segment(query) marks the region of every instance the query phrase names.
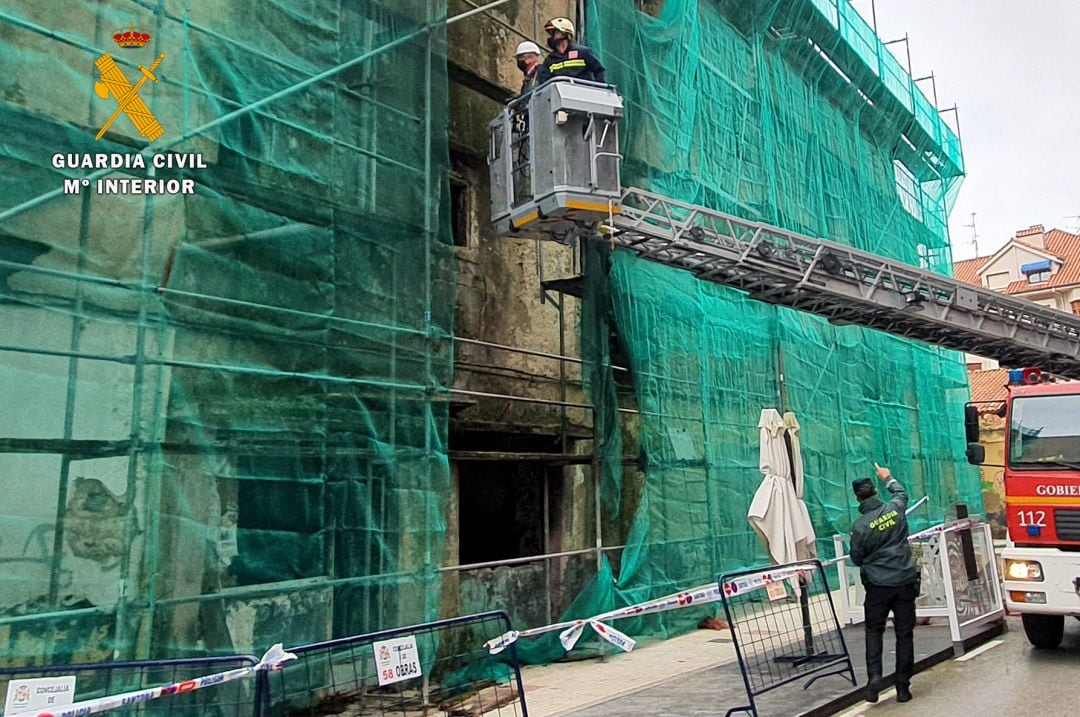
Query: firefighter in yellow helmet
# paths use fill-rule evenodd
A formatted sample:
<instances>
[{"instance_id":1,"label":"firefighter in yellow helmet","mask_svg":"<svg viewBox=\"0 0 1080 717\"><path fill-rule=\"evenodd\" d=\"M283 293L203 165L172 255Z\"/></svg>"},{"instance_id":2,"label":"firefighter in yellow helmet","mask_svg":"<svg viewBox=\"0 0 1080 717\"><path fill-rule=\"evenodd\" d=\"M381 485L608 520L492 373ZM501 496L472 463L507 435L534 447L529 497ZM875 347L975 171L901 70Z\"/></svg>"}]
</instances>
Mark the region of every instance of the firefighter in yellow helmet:
<instances>
[{"instance_id":1,"label":"firefighter in yellow helmet","mask_svg":"<svg viewBox=\"0 0 1080 717\"><path fill-rule=\"evenodd\" d=\"M544 30L548 33L547 45L551 50L544 62L539 79L541 83L553 78L562 77L569 77L605 83L605 69L595 54L589 48L573 43L576 34L573 22L564 17L557 17L547 23Z\"/></svg>"}]
</instances>

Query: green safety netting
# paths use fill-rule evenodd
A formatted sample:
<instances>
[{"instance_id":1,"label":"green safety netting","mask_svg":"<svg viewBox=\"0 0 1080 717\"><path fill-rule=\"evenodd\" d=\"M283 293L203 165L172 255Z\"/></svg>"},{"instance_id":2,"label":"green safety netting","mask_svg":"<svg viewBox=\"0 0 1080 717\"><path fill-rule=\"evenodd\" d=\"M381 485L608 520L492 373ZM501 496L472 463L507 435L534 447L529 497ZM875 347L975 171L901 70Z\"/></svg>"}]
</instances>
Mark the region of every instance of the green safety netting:
<instances>
[{"instance_id":1,"label":"green safety netting","mask_svg":"<svg viewBox=\"0 0 1080 717\"><path fill-rule=\"evenodd\" d=\"M955 501L982 510L979 474L965 463L962 406L968 395L965 366L959 354L771 306L664 266L592 245L585 263L588 272L582 327L587 384L596 407L606 517L628 545L570 610L571 617L593 614L708 582L725 570L768 562L745 516L761 477L758 466L758 421L761 408L782 406L795 412L801 424L808 502L821 556L833 556L832 535L847 532L857 513L849 481L873 473L873 461L891 466L915 497L930 496L929 506L911 517L916 528L942 520ZM723 2L690 0L638 3L631 0L590 0L587 44L597 50L627 103L621 138L625 155L623 183L861 248L944 273L951 269L946 219L963 173L958 143L936 113L926 129L896 97L897 82L873 84L867 67L862 92L849 82L861 68L835 65L869 29L846 2ZM617 430L618 393L611 369L613 332L633 375L633 401L641 412L636 443L642 471L628 491L619 458L629 440ZM688 609L638 621L620 621L619 627L639 636L661 636L692 627L704 613ZM553 638L523 648L528 659L549 659L561 651ZM871 31L872 46L858 45L855 59L886 52Z\"/></svg>"},{"instance_id":2,"label":"green safety netting","mask_svg":"<svg viewBox=\"0 0 1080 717\"><path fill-rule=\"evenodd\" d=\"M8 131L0 135L0 327L0 479L8 496L0 515L0 661L49 662L258 650L273 642L297 643L430 619L438 614L448 472L445 447L454 282L448 235L445 38L425 25L446 15L443 1L160 3L114 0L78 5L62 16L31 0L14 0L0 10L0 114ZM917 521L937 520L954 499L980 506L977 475L962 465L958 405L967 396L963 367L956 355L778 310L672 271L591 245L582 327L603 460L604 531L628 546L577 599L569 613L583 616L709 580L721 569L754 563L764 556L744 517L757 476L757 411L779 402L781 362L787 404L802 420L811 510L821 537L846 528L852 516L846 483L881 458L933 505ZM947 271L949 252L945 219L963 171L958 144L920 96L900 97L909 84L854 22L846 3L665 0L656 19L637 11L633 0L589 0L588 36L627 98L625 182ZM162 51L167 57L141 93L167 132L154 146L204 155L207 170L158 170L157 177L195 179L194 197L62 195L63 180L92 172L51 168L52 154L137 151L146 145L123 116L99 143L93 138L116 104L93 95L94 61L108 51L131 80ZM612 331L633 372L640 427L625 437L615 407L621 392L609 369ZM876 56L880 65L854 78L872 95L872 74L888 94L869 104L805 40L812 28L817 48L840 61ZM684 613L625 627L636 634L662 634L687 627L700 613ZM131 22L154 37L142 51L120 51L110 37ZM265 104L251 106L355 57L355 65ZM618 460L624 442L642 456L645 471L625 475ZM551 656L550 641L521 646L532 660Z\"/></svg>"},{"instance_id":3,"label":"green safety netting","mask_svg":"<svg viewBox=\"0 0 1080 717\"><path fill-rule=\"evenodd\" d=\"M44 663L211 653L258 652L276 641L292 645L435 618L439 612L438 567L443 562L445 496L449 491L446 388L451 380L454 267L449 247L445 2L422 0L302 3L272 0L66 3L63 12L34 0L9 0L0 11L0 401L0 563L0 664ZM148 172L53 168L53 154L136 153L149 145L122 114L98 143L94 136L118 104L94 95L95 61L106 52L132 84L161 52L166 57L139 93L166 131L148 150L202 154L208 169L158 169L156 178L193 178L197 192L188 196L130 196L62 193L65 177L146 177ZM120 49L111 36L130 27L153 36L143 49ZM317 77L350 59L349 68Z\"/></svg>"}]
</instances>

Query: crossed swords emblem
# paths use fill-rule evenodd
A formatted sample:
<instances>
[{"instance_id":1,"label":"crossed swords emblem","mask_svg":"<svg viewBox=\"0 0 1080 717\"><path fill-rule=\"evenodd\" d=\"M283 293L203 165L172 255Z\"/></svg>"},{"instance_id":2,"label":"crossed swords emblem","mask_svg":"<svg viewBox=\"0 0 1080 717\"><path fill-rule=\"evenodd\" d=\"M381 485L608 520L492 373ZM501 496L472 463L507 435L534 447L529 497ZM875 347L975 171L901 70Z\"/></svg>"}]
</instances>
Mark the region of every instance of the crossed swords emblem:
<instances>
[{"instance_id":1,"label":"crossed swords emblem","mask_svg":"<svg viewBox=\"0 0 1080 717\"><path fill-rule=\"evenodd\" d=\"M164 133L164 129L138 94L140 89L148 79L155 83L159 82L154 72L166 56L162 52L149 68L139 65L142 76L133 87L110 55L106 52L95 63L102 78L95 83L95 92L101 99L108 99L111 94L117 102L117 107L96 135L95 141L100 139L121 113L126 114L140 134L150 141L154 141Z\"/></svg>"}]
</instances>

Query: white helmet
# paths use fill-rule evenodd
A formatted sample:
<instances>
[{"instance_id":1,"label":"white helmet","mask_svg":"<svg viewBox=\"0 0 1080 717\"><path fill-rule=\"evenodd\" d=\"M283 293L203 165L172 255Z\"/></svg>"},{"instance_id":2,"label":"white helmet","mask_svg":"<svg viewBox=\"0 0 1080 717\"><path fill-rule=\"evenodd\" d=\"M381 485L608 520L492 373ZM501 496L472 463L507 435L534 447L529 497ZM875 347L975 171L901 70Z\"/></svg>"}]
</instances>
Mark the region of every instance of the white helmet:
<instances>
[{"instance_id":1,"label":"white helmet","mask_svg":"<svg viewBox=\"0 0 1080 717\"><path fill-rule=\"evenodd\" d=\"M535 42L529 41L523 41L516 47L515 56L518 57L524 54L532 54L541 55L541 49Z\"/></svg>"}]
</instances>

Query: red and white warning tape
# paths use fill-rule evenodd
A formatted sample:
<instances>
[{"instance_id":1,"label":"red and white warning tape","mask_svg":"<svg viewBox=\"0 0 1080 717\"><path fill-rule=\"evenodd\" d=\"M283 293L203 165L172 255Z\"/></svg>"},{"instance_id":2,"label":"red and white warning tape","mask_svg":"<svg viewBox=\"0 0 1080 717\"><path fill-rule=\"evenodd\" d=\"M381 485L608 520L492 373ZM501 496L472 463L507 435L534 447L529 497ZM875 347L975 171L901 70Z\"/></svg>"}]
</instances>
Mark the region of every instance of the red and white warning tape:
<instances>
[{"instance_id":1,"label":"red and white warning tape","mask_svg":"<svg viewBox=\"0 0 1080 717\"><path fill-rule=\"evenodd\" d=\"M559 640L566 651L572 650L582 635L586 626L590 626L602 638L628 652L634 649L637 641L604 623L611 621L711 603L722 599L720 585L714 582L660 598L600 614L587 619L567 621L521 631L512 630L484 643L490 654L497 654L519 639L560 631ZM761 589L771 583L787 580L817 569L814 562L805 562L778 570L765 569L724 583L723 591L728 597ZM940 534L969 528L979 523L978 519L968 519L938 525L908 536L910 542ZM824 567L847 559L847 555L821 562ZM924 503L925 498L908 509L908 513Z\"/></svg>"},{"instance_id":2,"label":"red and white warning tape","mask_svg":"<svg viewBox=\"0 0 1080 717\"><path fill-rule=\"evenodd\" d=\"M586 626L590 626L603 639L628 652L636 646L636 641L605 623L612 620L630 618L719 601L721 597L721 587L715 582L653 600L600 614L590 618L563 622L521 631L510 631L484 644L491 654L497 654L522 637L532 637L561 630L559 638L565 650L571 651L581 636ZM785 580L816 569L815 563L805 563L778 571L766 569L725 583L723 590L729 596L759 589L770 583Z\"/></svg>"},{"instance_id":3,"label":"red and white warning tape","mask_svg":"<svg viewBox=\"0 0 1080 717\"><path fill-rule=\"evenodd\" d=\"M8 717L80 717L129 706L166 696L180 694L245 678L261 671L279 670L285 662L297 659L295 654L286 652L280 643L270 648L264 655L258 664L167 685L98 698L74 703L55 710L36 710L13 713Z\"/></svg>"}]
</instances>

